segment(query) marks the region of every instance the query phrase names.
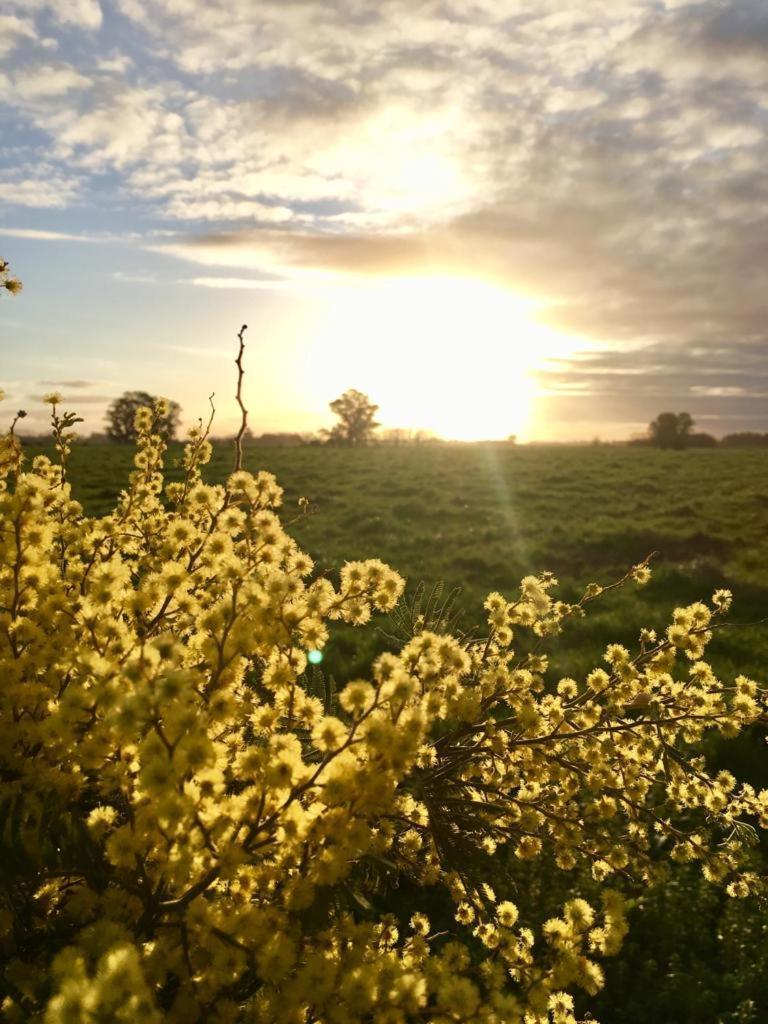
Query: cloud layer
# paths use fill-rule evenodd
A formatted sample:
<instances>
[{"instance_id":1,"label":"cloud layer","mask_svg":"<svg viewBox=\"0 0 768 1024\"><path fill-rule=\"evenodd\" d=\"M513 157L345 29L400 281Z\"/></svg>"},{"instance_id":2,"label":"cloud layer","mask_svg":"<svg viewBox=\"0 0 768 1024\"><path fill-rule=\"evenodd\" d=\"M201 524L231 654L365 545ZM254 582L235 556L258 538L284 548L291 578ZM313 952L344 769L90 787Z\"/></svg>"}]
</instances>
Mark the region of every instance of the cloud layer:
<instances>
[{"instance_id":1,"label":"cloud layer","mask_svg":"<svg viewBox=\"0 0 768 1024\"><path fill-rule=\"evenodd\" d=\"M518 0L307 0L10 0L0 21L0 122L11 129L0 150L0 208L72 208L108 194L133 211L153 248L208 268L202 280L236 288L251 275L260 283L319 275L373 275L430 272L480 276L539 299L547 324L597 342L602 351L588 362L549 370L552 391L689 397L703 409L746 414L766 391L768 202L768 9L763 0L612 0L542 0L534 5Z\"/></svg>"}]
</instances>

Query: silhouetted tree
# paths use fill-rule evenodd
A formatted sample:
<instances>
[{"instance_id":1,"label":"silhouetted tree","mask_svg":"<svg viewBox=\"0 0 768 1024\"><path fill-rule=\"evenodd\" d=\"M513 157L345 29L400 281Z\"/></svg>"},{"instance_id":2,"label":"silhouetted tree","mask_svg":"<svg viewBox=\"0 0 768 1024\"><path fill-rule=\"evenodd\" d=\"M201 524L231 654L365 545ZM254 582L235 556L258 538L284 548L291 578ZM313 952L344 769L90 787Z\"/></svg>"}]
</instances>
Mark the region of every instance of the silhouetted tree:
<instances>
[{"instance_id":1,"label":"silhouetted tree","mask_svg":"<svg viewBox=\"0 0 768 1024\"><path fill-rule=\"evenodd\" d=\"M693 448L713 448L718 446L718 440L712 435L705 432L693 432L688 437L687 446Z\"/></svg>"},{"instance_id":2,"label":"silhouetted tree","mask_svg":"<svg viewBox=\"0 0 768 1024\"><path fill-rule=\"evenodd\" d=\"M154 396L142 391L129 391L113 401L107 410L107 434L110 440L125 443L133 442L137 436L134 421L137 409L143 406L152 407L157 400ZM158 421L157 432L165 441L174 440L179 424L181 407L177 402L169 401L169 412Z\"/></svg>"},{"instance_id":3,"label":"silhouetted tree","mask_svg":"<svg viewBox=\"0 0 768 1024\"><path fill-rule=\"evenodd\" d=\"M9 265L6 260L0 258L0 291L5 291L14 295L22 290L22 285L21 281L11 276Z\"/></svg>"},{"instance_id":4,"label":"silhouetted tree","mask_svg":"<svg viewBox=\"0 0 768 1024\"><path fill-rule=\"evenodd\" d=\"M750 432L740 432L723 436L721 444L725 447L739 448L750 447L768 447L768 433Z\"/></svg>"},{"instance_id":5,"label":"silhouetted tree","mask_svg":"<svg viewBox=\"0 0 768 1024\"><path fill-rule=\"evenodd\" d=\"M329 443L354 446L363 445L369 441L373 432L379 425L374 418L379 407L370 400L366 394L351 388L330 404L330 409L340 420L326 435Z\"/></svg>"},{"instance_id":6,"label":"silhouetted tree","mask_svg":"<svg viewBox=\"0 0 768 1024\"><path fill-rule=\"evenodd\" d=\"M687 447L694 422L689 413L685 412L679 413L665 412L658 415L654 421L649 425L649 435L651 443L662 449L678 449Z\"/></svg>"}]
</instances>

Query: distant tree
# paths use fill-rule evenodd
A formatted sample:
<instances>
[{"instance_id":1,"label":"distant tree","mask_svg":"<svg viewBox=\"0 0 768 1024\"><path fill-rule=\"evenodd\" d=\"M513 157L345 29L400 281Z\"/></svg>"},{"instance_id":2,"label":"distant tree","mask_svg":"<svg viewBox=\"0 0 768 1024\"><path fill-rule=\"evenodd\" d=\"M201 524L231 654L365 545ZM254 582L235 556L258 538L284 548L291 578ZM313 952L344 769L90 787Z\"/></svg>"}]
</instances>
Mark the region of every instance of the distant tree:
<instances>
[{"instance_id":1,"label":"distant tree","mask_svg":"<svg viewBox=\"0 0 768 1024\"><path fill-rule=\"evenodd\" d=\"M111 403L106 414L107 424L107 434L110 440L122 443L129 443L135 441L137 434L134 421L136 412L142 406L153 406L157 398L143 391L128 391ZM176 402L169 401L167 414L159 418L157 432L165 441L174 440L179 425L181 406Z\"/></svg>"},{"instance_id":2,"label":"distant tree","mask_svg":"<svg viewBox=\"0 0 768 1024\"><path fill-rule=\"evenodd\" d=\"M718 440L712 435L705 432L692 432L688 438L688 447L695 448L712 448L718 446Z\"/></svg>"},{"instance_id":3,"label":"distant tree","mask_svg":"<svg viewBox=\"0 0 768 1024\"><path fill-rule=\"evenodd\" d=\"M374 418L379 407L370 400L366 394L351 388L330 404L330 409L340 420L331 430L326 432L328 442L334 444L357 446L365 444L369 441L374 431L379 425Z\"/></svg>"},{"instance_id":4,"label":"distant tree","mask_svg":"<svg viewBox=\"0 0 768 1024\"><path fill-rule=\"evenodd\" d=\"M678 414L678 430L680 438L685 442L689 438L692 432L694 424L694 420L688 412L682 412Z\"/></svg>"},{"instance_id":5,"label":"distant tree","mask_svg":"<svg viewBox=\"0 0 768 1024\"><path fill-rule=\"evenodd\" d=\"M0 291L5 291L13 295L18 294L22 289L22 285L21 281L11 275L8 262L0 257Z\"/></svg>"},{"instance_id":6,"label":"distant tree","mask_svg":"<svg viewBox=\"0 0 768 1024\"><path fill-rule=\"evenodd\" d=\"M251 437L250 443L257 446L268 447L297 447L307 443L300 433L278 432L268 432L260 435Z\"/></svg>"},{"instance_id":7,"label":"distant tree","mask_svg":"<svg viewBox=\"0 0 768 1024\"><path fill-rule=\"evenodd\" d=\"M725 435L722 439L721 443L723 447L738 448L768 447L768 433L750 432L739 432L733 434Z\"/></svg>"},{"instance_id":8,"label":"distant tree","mask_svg":"<svg viewBox=\"0 0 768 1024\"><path fill-rule=\"evenodd\" d=\"M654 421L649 425L649 436L652 444L663 449L678 449L687 447L694 423L689 413L685 412L679 413L665 412L658 415Z\"/></svg>"}]
</instances>

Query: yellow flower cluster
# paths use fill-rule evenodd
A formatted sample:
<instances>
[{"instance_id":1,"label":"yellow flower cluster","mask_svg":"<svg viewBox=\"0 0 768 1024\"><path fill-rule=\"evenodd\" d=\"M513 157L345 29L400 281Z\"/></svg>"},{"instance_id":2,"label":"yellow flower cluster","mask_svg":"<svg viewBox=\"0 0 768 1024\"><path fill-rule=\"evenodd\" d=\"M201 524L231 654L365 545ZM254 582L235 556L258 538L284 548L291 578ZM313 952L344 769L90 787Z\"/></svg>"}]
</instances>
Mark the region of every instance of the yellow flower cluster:
<instances>
[{"instance_id":1,"label":"yellow flower cluster","mask_svg":"<svg viewBox=\"0 0 768 1024\"><path fill-rule=\"evenodd\" d=\"M574 1024L573 987L595 993L603 983L598 958L617 952L626 929L620 883L663 881L669 860L699 861L706 876L740 897L760 890L764 882L744 867L754 827L768 827L768 794L740 784L726 771L712 776L693 747L709 729L732 737L765 712L765 692L747 678L722 683L701 657L730 595L677 611L665 639L645 630L636 653L614 644L587 678L551 680L542 644L601 591L592 586L577 605L556 601L552 576L526 577L515 600L489 595L487 637L463 640L425 628L373 664L369 679L348 682L335 702L307 666L308 653L323 650L333 620L359 624L399 602L404 580L380 561L349 562L334 586L286 534L276 513L282 493L271 474L236 471L224 485L206 485L200 471L212 453L204 431L194 429L185 448L183 481L164 484L160 405L137 413L138 444L133 474L112 515L92 520L72 497L62 466L38 456L24 473L16 438L0 439L0 763L5 877L0 888L0 957L4 961L2 1019L50 1023L112 1021L316 1024L450 1024ZM495 895L506 875L473 870L474 853L488 866L507 858L535 859L547 850L564 871L587 866L596 880L612 879L598 910L576 896L536 934L521 918L512 890ZM387 887L399 881L418 903L400 918L386 904ZM627 574L644 582L646 565Z\"/></svg>"},{"instance_id":2,"label":"yellow flower cluster","mask_svg":"<svg viewBox=\"0 0 768 1024\"><path fill-rule=\"evenodd\" d=\"M22 285L21 281L11 275L9 264L6 260L0 258L0 294L5 291L12 295L18 294L22 289Z\"/></svg>"}]
</instances>

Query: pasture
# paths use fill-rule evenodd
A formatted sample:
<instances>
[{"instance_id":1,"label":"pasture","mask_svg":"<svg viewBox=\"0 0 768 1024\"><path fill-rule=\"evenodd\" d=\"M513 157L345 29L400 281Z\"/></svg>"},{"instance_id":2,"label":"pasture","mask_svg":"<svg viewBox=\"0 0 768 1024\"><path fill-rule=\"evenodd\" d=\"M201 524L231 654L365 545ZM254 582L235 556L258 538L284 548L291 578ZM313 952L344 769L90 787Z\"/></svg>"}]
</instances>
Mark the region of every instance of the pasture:
<instances>
[{"instance_id":1,"label":"pasture","mask_svg":"<svg viewBox=\"0 0 768 1024\"><path fill-rule=\"evenodd\" d=\"M493 589L509 595L523 575L549 569L558 576L565 599L578 598L589 581L610 584L636 562L655 552L653 581L643 589L631 585L592 604L588 618L572 625L561 643L563 671L587 671L609 641L633 642L641 625L663 628L674 605L708 597L719 586L733 589L735 599L730 621L749 624L768 615L768 453L757 450L662 451L618 446L547 446L513 447L488 444L351 448L245 448L244 468L271 470L285 489L282 519L320 569L334 571L347 559L381 557L408 579L410 594L419 581L429 589L441 581L445 594L456 587L465 629L478 622L484 597ZM108 512L131 469L132 447L101 443L77 443L71 456L73 490L89 514ZM719 667L765 675L768 667L768 626L722 629L711 649ZM325 653L328 667L341 681L363 672L375 649L376 634L342 628ZM232 467L232 445L217 444L205 477L212 482L222 481ZM171 445L167 459L169 478L178 478L180 446ZM298 498L309 498L311 514L299 515Z\"/></svg>"}]
</instances>

